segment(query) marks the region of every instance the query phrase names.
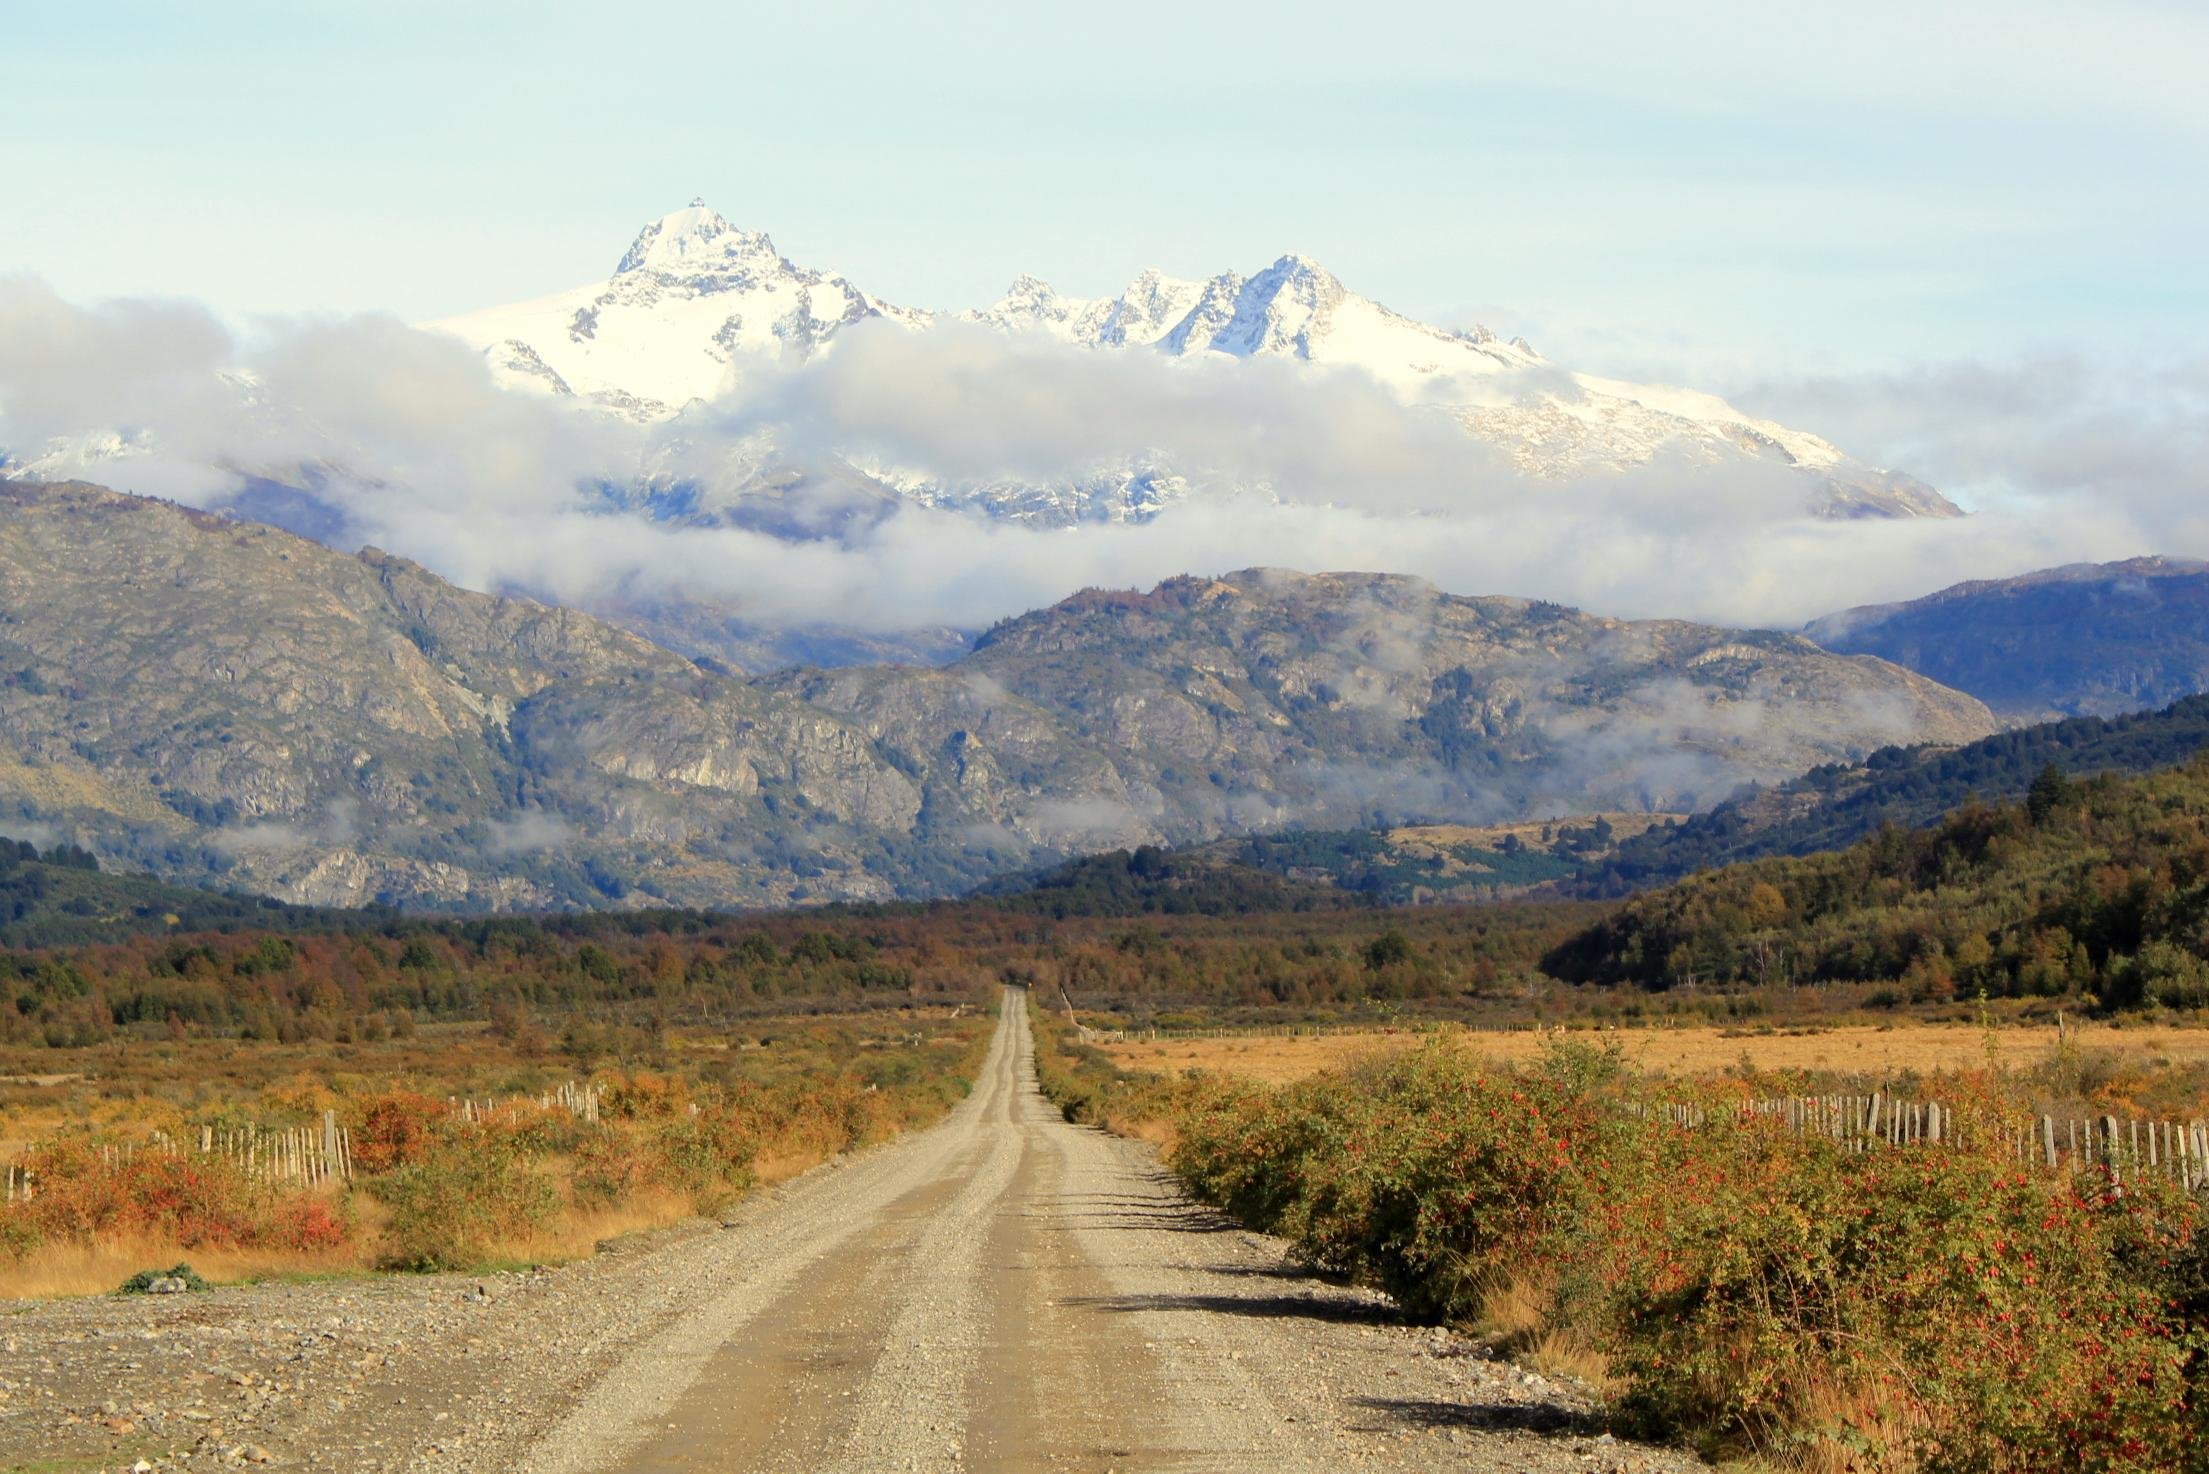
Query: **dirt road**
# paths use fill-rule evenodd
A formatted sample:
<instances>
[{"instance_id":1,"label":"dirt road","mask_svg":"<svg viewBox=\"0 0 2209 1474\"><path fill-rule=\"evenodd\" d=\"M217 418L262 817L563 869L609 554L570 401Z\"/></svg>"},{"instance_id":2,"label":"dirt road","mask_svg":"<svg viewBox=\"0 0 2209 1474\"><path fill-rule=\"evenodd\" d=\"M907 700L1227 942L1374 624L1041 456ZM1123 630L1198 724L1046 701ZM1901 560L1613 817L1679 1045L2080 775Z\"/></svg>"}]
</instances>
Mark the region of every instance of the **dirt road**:
<instances>
[{"instance_id":1,"label":"dirt road","mask_svg":"<svg viewBox=\"0 0 2209 1474\"><path fill-rule=\"evenodd\" d=\"M1569 1391L1482 1358L1449 1334L1397 1325L1380 1297L1298 1274L1277 1242L1236 1230L1186 1200L1149 1148L1066 1123L1036 1094L1027 1017L1016 999L1005 1009L978 1087L942 1124L752 1199L730 1222L623 1248L567 1270L469 1280L444 1278L256 1288L174 1299L56 1303L5 1320L9 1362L45 1373L35 1388L0 1377L0 1470L33 1458L108 1449L106 1467L203 1468L248 1461L347 1470L666 1474L676 1471L1317 1470L1668 1471L1701 1468L1685 1455L1618 1444L1589 1428Z\"/></svg>"},{"instance_id":2,"label":"dirt road","mask_svg":"<svg viewBox=\"0 0 2209 1474\"><path fill-rule=\"evenodd\" d=\"M1652 1467L1677 1461L1580 1437L1540 1439L1529 1428L1571 1423L1571 1409L1513 1374L1448 1352L1451 1343L1394 1325L1376 1298L1312 1281L1284 1266L1278 1245L1237 1231L1189 1203L1146 1148L1066 1124L1035 1091L1027 1015L1008 1005L976 1091L948 1122L781 1205L777 1223L757 1223L726 1271L729 1294L626 1359L539 1447L529 1468L539 1474L888 1470L1336 1470L1350 1463L1383 1469Z\"/></svg>"}]
</instances>

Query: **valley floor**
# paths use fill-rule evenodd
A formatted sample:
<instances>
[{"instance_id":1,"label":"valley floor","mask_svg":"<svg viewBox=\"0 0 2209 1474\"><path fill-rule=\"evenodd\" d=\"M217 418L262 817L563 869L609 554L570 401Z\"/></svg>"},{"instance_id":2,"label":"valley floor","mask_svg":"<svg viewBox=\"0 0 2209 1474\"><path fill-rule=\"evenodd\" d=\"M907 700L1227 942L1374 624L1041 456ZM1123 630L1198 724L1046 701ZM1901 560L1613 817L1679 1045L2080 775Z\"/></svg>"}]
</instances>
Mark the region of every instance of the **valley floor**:
<instances>
[{"instance_id":1,"label":"valley floor","mask_svg":"<svg viewBox=\"0 0 2209 1474\"><path fill-rule=\"evenodd\" d=\"M0 1469L207 1468L244 1464L387 1471L996 1470L1686 1470L1701 1467L1683 1454L1616 1443L1587 1424L1585 1402L1568 1388L1491 1361L1448 1333L1400 1326L1379 1296L1311 1279L1286 1261L1281 1243L1235 1229L1192 1204L1146 1146L1067 1124L1036 1094L1026 1012L1008 1005L976 1091L942 1124L755 1196L723 1226L699 1225L615 1246L589 1262L555 1271L273 1285L167 1297L46 1302L0 1307Z\"/></svg>"},{"instance_id":2,"label":"valley floor","mask_svg":"<svg viewBox=\"0 0 2209 1474\"><path fill-rule=\"evenodd\" d=\"M2198 1026L2112 1025L2090 1021L2053 1025L2004 1025L1998 1028L1953 1023L1849 1024L1780 1024L1762 1027L1621 1027L1569 1030L1564 1037L1616 1048L1631 1067L1655 1075L1696 1076L1738 1068L1744 1059L1759 1071L1800 1071L1891 1078L1904 1072L1935 1073L1995 1065L2019 1070L2045 1064L2067 1047L2131 1069L2209 1063L2209 1030ZM1521 1064L1538 1058L1560 1034L1540 1028L1498 1030L1441 1025L1438 1031L1404 1027L1306 1032L1224 1029L1212 1034L1110 1037L1101 1047L1122 1069L1172 1074L1197 1068L1277 1084L1410 1049L1440 1031L1494 1061Z\"/></svg>"}]
</instances>

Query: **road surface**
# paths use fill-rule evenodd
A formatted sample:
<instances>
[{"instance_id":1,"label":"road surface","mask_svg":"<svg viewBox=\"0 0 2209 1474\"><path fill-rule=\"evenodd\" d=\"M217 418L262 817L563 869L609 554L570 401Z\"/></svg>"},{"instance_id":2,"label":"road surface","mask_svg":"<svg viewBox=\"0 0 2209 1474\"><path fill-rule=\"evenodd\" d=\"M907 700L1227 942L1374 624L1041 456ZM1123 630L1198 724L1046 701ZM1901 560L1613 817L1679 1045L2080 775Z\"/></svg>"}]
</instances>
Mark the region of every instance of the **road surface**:
<instances>
[{"instance_id":1,"label":"road surface","mask_svg":"<svg viewBox=\"0 0 2209 1474\"><path fill-rule=\"evenodd\" d=\"M1690 1467L1677 1456L1622 1447L1575 1427L1570 1402L1535 1380L1463 1355L1457 1342L1395 1325L1378 1297L1308 1279L1284 1263L1278 1244L1241 1232L1187 1200L1147 1147L1068 1124L1035 1090L1032 1041L1022 995L1011 993L974 1092L939 1126L793 1191L741 1231L717 1277L724 1292L625 1357L538 1446L528 1467L537 1474L763 1471L1262 1470L1280 1474L1345 1468L1565 1469Z\"/></svg>"}]
</instances>

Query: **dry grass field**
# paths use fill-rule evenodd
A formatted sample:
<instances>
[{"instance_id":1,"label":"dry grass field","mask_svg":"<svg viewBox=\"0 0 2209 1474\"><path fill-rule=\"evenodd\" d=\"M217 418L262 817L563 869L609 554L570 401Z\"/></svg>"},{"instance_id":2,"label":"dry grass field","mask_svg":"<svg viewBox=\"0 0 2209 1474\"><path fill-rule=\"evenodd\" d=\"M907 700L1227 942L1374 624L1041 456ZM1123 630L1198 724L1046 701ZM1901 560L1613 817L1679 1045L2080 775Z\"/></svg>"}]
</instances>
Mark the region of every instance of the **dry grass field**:
<instances>
[{"instance_id":1,"label":"dry grass field","mask_svg":"<svg viewBox=\"0 0 2209 1474\"><path fill-rule=\"evenodd\" d=\"M562 1044L537 1025L438 1024L372 1042L135 1039L68 1051L0 1050L0 1165L37 1174L36 1197L0 1196L0 1302L110 1291L133 1273L186 1261L212 1282L348 1274L390 1265L426 1228L442 1232L460 1209L480 1205L489 1225L437 1253L437 1264L555 1263L589 1256L600 1242L714 1210L752 1185L779 1183L840 1152L934 1118L959 1096L987 1038L987 1016L932 1008L754 1017L731 1029L625 1031L618 1059ZM156 1134L190 1144L204 1130L269 1131L321 1120L326 1109L360 1140L386 1142L387 1157L347 1182L258 1182L222 1157L145 1150ZM581 1119L537 1099L565 1082L588 1078L607 1094L606 1115ZM498 1108L463 1118L454 1098Z\"/></svg>"},{"instance_id":2,"label":"dry grass field","mask_svg":"<svg viewBox=\"0 0 2209 1474\"><path fill-rule=\"evenodd\" d=\"M1729 1069L1747 1056L1759 1070L1797 1070L1876 1074L1926 1073L1988 1064L1990 1034L1976 1027L1950 1024L1899 1024L1892 1027L1861 1025L1759 1031L1709 1027L1633 1028L1575 1031L1572 1037L1618 1044L1631 1064L1654 1073L1689 1075ZM1430 1035L1420 1030L1375 1031L1310 1036L1242 1036L1115 1042L1104 1047L1122 1068L1167 1072L1202 1068L1278 1084L1411 1046ZM2177 1065L2209 1061L2209 1029L2069 1024L2068 1037L2080 1050ZM2059 1047L2058 1029L2046 1026L2008 1026L1993 1032L1997 1062L2015 1068L2044 1062ZM1444 1030L1490 1056L1514 1062L1535 1057L1554 1034L1531 1030L1489 1031L1442 1026Z\"/></svg>"}]
</instances>

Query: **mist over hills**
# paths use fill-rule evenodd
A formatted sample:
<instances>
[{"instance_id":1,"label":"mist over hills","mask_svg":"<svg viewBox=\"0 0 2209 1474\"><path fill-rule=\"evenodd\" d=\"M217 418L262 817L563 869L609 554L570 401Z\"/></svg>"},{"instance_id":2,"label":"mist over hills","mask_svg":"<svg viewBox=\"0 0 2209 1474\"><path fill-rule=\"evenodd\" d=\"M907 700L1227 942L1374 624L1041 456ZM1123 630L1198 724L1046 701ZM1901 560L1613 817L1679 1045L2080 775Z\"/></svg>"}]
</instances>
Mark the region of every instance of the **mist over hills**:
<instances>
[{"instance_id":1,"label":"mist over hills","mask_svg":"<svg viewBox=\"0 0 2209 1474\"><path fill-rule=\"evenodd\" d=\"M1910 596L1967 572L2002 572L2121 547L2187 547L2197 540L2181 500L2127 490L2123 516L2041 500L2028 515L1993 505L1960 520L1944 497L1871 461L1911 461L1916 442L1864 417L1846 435L1883 450L1867 459L1797 425L1831 423L1809 392L1756 412L1704 392L1595 374L1478 327L1424 324L1362 296L1307 256L1186 280L1147 270L1114 294L1074 297L1024 277L994 305L966 313L905 310L697 206L650 223L610 275L572 293L418 329L381 315L230 323L192 301L71 303L30 276L0 280L0 478L83 479L280 525L347 551L374 544L459 584L591 611L691 658L743 670L946 661L982 629L1086 586L1131 587L1251 566L1392 568L1450 587L1521 594L1627 617L1684 616L1715 626L1791 626L1831 608ZM1984 487L1983 466L1950 452L1931 460L1958 487ZM2163 436L2116 416L2111 442ZM518 343L547 371L521 372Z\"/></svg>"},{"instance_id":2,"label":"mist over hills","mask_svg":"<svg viewBox=\"0 0 2209 1474\"><path fill-rule=\"evenodd\" d=\"M1798 858L1845 850L1887 829L1928 829L1969 806L2020 800L2052 770L2069 780L2149 774L2185 764L2209 750L2209 696L2192 696L2161 710L2111 718L2083 717L2007 730L1961 746L1941 743L1882 749L1859 763L1828 763L1776 784L1755 785L1692 815L1601 813L1547 822L1293 831L1224 839L1176 851L1140 850L1091 855L1036 874L994 881L987 890L1051 914L1115 913L1121 910L1222 911L1529 899L1609 900L1680 882L1700 873L1775 858Z\"/></svg>"},{"instance_id":3,"label":"mist over hills","mask_svg":"<svg viewBox=\"0 0 2209 1474\"><path fill-rule=\"evenodd\" d=\"M1775 778L1902 740L1968 741L1993 725L1981 704L1879 660L1833 655L1794 635L1606 619L1522 599L1452 597L1414 578L1257 570L1132 592L1090 592L1001 624L950 666L801 669L753 680L701 665L574 610L468 592L388 553L347 555L274 529L81 485L13 485L0 492L0 784L9 826L175 880L223 883L303 902L481 909L644 904L737 905L951 893L987 876L1079 851L1282 827L1710 803L1747 778Z\"/></svg>"}]
</instances>

